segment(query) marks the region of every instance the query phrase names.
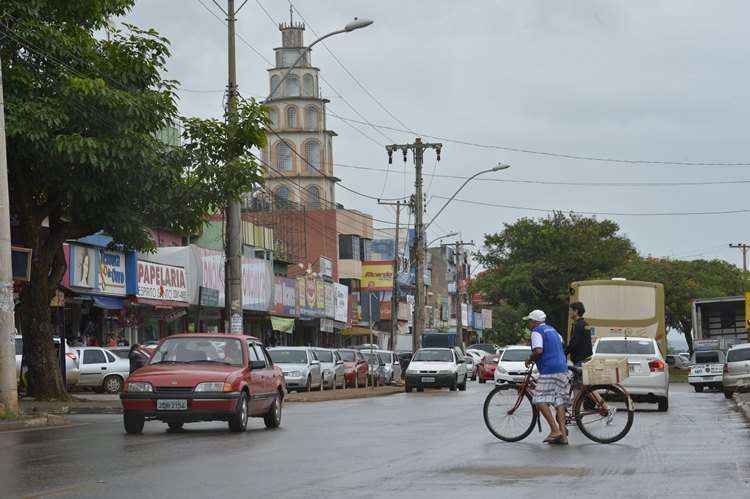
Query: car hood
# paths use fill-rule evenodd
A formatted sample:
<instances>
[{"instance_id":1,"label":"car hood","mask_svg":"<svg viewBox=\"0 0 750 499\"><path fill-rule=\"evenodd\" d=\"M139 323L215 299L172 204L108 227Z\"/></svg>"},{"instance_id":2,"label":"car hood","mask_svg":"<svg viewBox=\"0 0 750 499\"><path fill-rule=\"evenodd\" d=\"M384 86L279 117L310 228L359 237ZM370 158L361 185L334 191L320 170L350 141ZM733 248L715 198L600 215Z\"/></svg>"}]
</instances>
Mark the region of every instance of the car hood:
<instances>
[{"instance_id":1,"label":"car hood","mask_svg":"<svg viewBox=\"0 0 750 499\"><path fill-rule=\"evenodd\" d=\"M409 370L433 370L437 371L442 370L451 370L456 368L455 364L448 362L438 362L416 361L412 361L409 366Z\"/></svg>"},{"instance_id":2,"label":"car hood","mask_svg":"<svg viewBox=\"0 0 750 499\"><path fill-rule=\"evenodd\" d=\"M528 369L522 361L518 362L508 362L502 361L497 365L508 371L516 372L521 371L525 371Z\"/></svg>"},{"instance_id":3,"label":"car hood","mask_svg":"<svg viewBox=\"0 0 750 499\"><path fill-rule=\"evenodd\" d=\"M282 369L282 371L287 372L297 370L304 370L308 369L308 364L299 364L285 363L283 364L274 364L276 365Z\"/></svg>"},{"instance_id":4,"label":"car hood","mask_svg":"<svg viewBox=\"0 0 750 499\"><path fill-rule=\"evenodd\" d=\"M141 368L135 373L129 377L129 381L147 381L156 387L159 386L192 386L200 382L213 381L225 381L228 376L242 369L238 366L216 365L202 365L168 364L162 365L159 364L155 365L148 365Z\"/></svg>"}]
</instances>

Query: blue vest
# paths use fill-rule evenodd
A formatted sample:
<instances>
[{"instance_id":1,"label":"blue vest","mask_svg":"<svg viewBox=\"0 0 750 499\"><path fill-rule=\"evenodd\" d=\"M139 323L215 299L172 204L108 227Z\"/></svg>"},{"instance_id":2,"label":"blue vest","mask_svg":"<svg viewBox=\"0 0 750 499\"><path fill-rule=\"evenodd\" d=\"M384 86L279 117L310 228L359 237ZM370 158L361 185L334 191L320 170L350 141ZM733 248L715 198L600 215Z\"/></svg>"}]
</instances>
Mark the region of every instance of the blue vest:
<instances>
[{"instance_id":1,"label":"blue vest","mask_svg":"<svg viewBox=\"0 0 750 499\"><path fill-rule=\"evenodd\" d=\"M560 337L556 330L551 326L546 324L542 324L533 329L543 337L542 355L537 361L537 367L540 374L554 374L567 372L567 362L562 342Z\"/></svg>"}]
</instances>

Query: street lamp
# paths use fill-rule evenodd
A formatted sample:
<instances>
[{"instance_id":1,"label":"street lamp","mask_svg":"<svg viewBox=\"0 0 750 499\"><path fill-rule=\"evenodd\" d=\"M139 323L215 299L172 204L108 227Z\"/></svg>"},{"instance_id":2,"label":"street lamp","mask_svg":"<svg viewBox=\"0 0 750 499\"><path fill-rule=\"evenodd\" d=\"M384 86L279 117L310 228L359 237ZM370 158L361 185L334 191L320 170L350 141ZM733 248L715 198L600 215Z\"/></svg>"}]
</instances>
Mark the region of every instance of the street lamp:
<instances>
[{"instance_id":1,"label":"street lamp","mask_svg":"<svg viewBox=\"0 0 750 499\"><path fill-rule=\"evenodd\" d=\"M435 242L441 239L446 238L453 237L459 235L459 233L457 232L451 232L447 234L445 234L434 239L427 245L428 248Z\"/></svg>"},{"instance_id":2,"label":"street lamp","mask_svg":"<svg viewBox=\"0 0 750 499\"><path fill-rule=\"evenodd\" d=\"M306 49L309 53L313 46L325 39L338 34L350 32L359 29L364 28L374 23L374 21L367 19L360 19L355 17L354 20L345 25L343 29L336 30L320 37L311 43ZM286 78L290 75L292 71L303 58L305 54L305 49L300 54L297 59L288 69L284 75L279 81L276 86L272 88L267 100L273 97L276 92L283 83Z\"/></svg>"},{"instance_id":3,"label":"street lamp","mask_svg":"<svg viewBox=\"0 0 750 499\"><path fill-rule=\"evenodd\" d=\"M450 198L446 202L429 222L425 225L424 230L426 231L428 227L432 224L456 196L470 181L479 176L486 173L496 172L501 170L505 170L511 167L509 164L498 163L498 165L490 169L484 170L476 173L470 177L465 180L464 182Z\"/></svg>"}]
</instances>

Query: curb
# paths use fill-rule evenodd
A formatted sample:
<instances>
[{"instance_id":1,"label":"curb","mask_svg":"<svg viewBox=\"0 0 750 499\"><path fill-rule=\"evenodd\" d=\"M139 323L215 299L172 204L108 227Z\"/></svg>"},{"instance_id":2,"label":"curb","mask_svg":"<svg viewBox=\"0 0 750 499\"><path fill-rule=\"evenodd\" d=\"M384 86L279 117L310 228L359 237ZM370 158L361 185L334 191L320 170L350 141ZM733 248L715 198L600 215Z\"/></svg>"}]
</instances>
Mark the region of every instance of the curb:
<instances>
[{"instance_id":1,"label":"curb","mask_svg":"<svg viewBox=\"0 0 750 499\"><path fill-rule=\"evenodd\" d=\"M739 393L737 392L733 394L732 399L740 412L743 416L745 418L746 422L750 424L750 394L746 393Z\"/></svg>"},{"instance_id":2,"label":"curb","mask_svg":"<svg viewBox=\"0 0 750 499\"><path fill-rule=\"evenodd\" d=\"M35 416L23 416L17 420L4 422L0 422L0 432L7 431L36 428L67 426L71 424L69 421L62 416L54 414L42 414Z\"/></svg>"}]
</instances>

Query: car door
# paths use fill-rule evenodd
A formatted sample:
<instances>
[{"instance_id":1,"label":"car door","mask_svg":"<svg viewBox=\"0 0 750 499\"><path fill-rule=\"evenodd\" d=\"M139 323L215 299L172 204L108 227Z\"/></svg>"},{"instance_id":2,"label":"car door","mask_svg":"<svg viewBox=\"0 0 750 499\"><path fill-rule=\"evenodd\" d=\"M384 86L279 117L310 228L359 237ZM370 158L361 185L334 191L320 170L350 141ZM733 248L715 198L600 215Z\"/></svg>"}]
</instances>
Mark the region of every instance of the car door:
<instances>
[{"instance_id":1,"label":"car door","mask_svg":"<svg viewBox=\"0 0 750 499\"><path fill-rule=\"evenodd\" d=\"M310 368L312 382L315 386L319 386L322 382L322 372L320 362L317 357L315 353L312 349L308 349L307 352L308 361Z\"/></svg>"},{"instance_id":2,"label":"car door","mask_svg":"<svg viewBox=\"0 0 750 499\"><path fill-rule=\"evenodd\" d=\"M108 374L109 366L104 350L97 348L88 348L82 350L82 354L79 378L79 384L85 386L98 386L102 384L104 377Z\"/></svg>"},{"instance_id":3,"label":"car door","mask_svg":"<svg viewBox=\"0 0 750 499\"><path fill-rule=\"evenodd\" d=\"M263 350L261 343L254 343L253 347L259 359L265 363L265 367L260 370L263 388L263 394L262 405L265 413L271 405L276 394L273 365L268 356Z\"/></svg>"},{"instance_id":4,"label":"car door","mask_svg":"<svg viewBox=\"0 0 750 499\"><path fill-rule=\"evenodd\" d=\"M248 341L248 356L250 399L250 410L252 414L258 414L264 412L265 406L265 400L268 396L264 374L265 367L258 366L261 362L265 365L265 360L259 356L258 352L254 347L254 341Z\"/></svg>"}]
</instances>

